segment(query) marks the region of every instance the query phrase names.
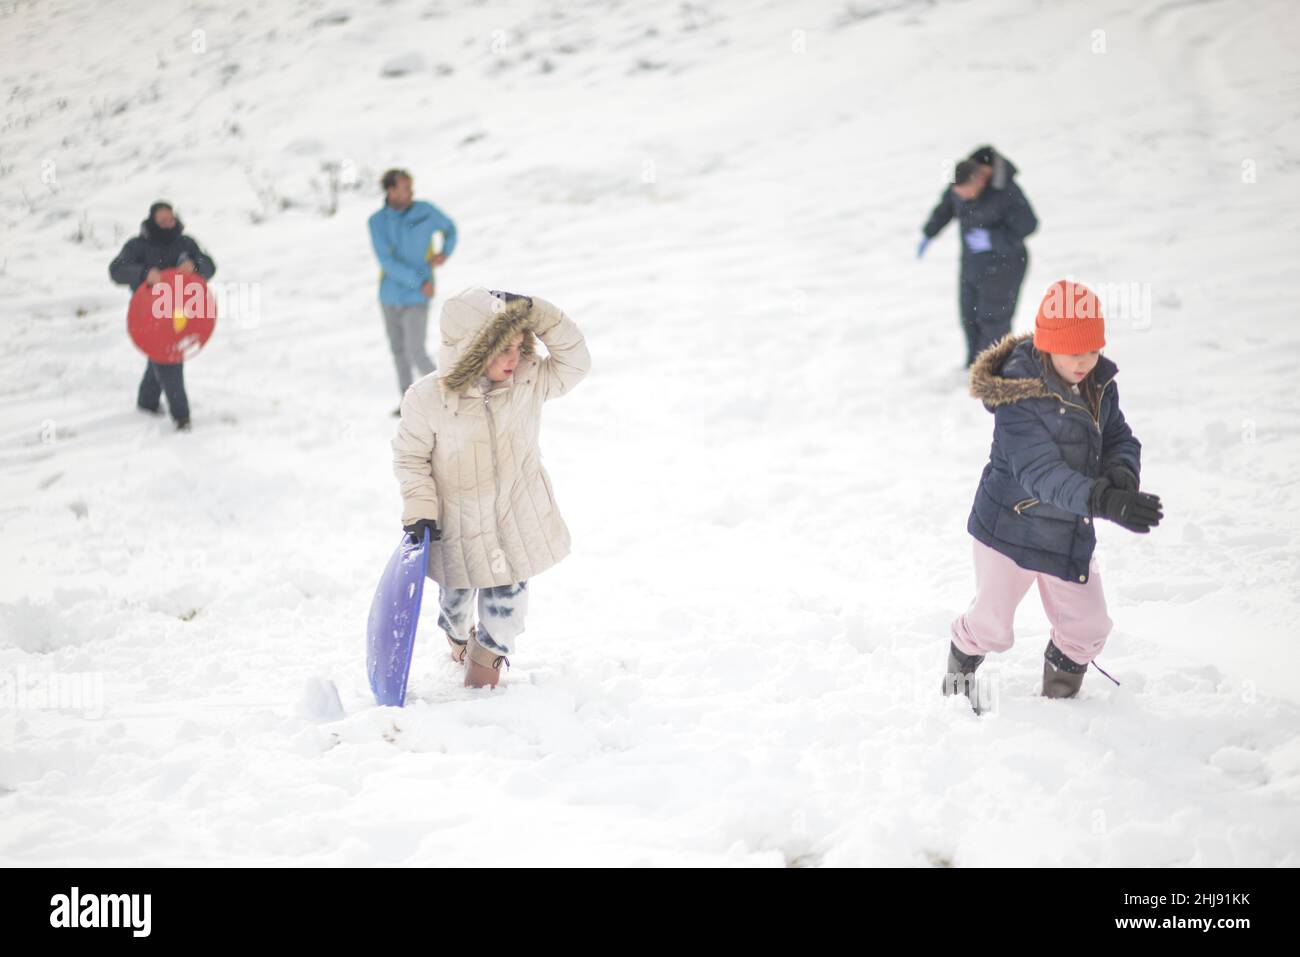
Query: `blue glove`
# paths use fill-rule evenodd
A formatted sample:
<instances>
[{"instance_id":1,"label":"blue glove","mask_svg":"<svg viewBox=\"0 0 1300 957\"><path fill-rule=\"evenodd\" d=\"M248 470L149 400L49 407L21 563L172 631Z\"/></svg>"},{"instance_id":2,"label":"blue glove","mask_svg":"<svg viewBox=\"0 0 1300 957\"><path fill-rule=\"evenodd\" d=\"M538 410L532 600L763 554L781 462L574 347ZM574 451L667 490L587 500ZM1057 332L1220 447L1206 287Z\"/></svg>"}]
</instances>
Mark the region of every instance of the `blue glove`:
<instances>
[{"instance_id":1,"label":"blue glove","mask_svg":"<svg viewBox=\"0 0 1300 957\"><path fill-rule=\"evenodd\" d=\"M988 229L978 228L967 231L964 235L965 241L968 248L972 253L980 253L992 251L990 235Z\"/></svg>"},{"instance_id":2,"label":"blue glove","mask_svg":"<svg viewBox=\"0 0 1300 957\"><path fill-rule=\"evenodd\" d=\"M930 238L923 236L923 237L918 246L916 255L918 259L923 257L924 253L930 242Z\"/></svg>"}]
</instances>

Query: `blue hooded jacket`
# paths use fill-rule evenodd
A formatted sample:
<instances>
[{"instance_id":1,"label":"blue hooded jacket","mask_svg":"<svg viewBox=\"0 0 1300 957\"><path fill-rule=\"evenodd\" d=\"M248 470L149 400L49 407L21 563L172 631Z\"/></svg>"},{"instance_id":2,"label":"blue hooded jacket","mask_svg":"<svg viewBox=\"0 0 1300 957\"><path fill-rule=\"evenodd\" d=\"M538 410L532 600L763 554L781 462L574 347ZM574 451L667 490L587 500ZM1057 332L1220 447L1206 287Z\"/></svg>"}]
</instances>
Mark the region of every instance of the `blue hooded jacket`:
<instances>
[{"instance_id":1,"label":"blue hooded jacket","mask_svg":"<svg viewBox=\"0 0 1300 957\"><path fill-rule=\"evenodd\" d=\"M1078 395L1045 368L1033 346L1032 335L1009 336L982 352L970 370L971 393L995 415L995 427L989 462L984 468L967 525L972 536L1026 568L1073 582L1086 583L1096 539L1089 503L1094 485L1110 466L1121 465L1140 476L1140 445L1128 426L1119 406L1114 363L1102 355Z\"/></svg>"},{"instance_id":2,"label":"blue hooded jacket","mask_svg":"<svg viewBox=\"0 0 1300 957\"><path fill-rule=\"evenodd\" d=\"M455 249L457 236L454 222L434 205L423 201L417 201L401 212L387 204L369 218L370 237L382 270L379 293L381 303L392 305L418 305L430 301L421 293L421 287L434 279L430 260L436 253L433 247L433 236L440 232L444 235L442 254L450 256Z\"/></svg>"},{"instance_id":3,"label":"blue hooded jacket","mask_svg":"<svg viewBox=\"0 0 1300 957\"><path fill-rule=\"evenodd\" d=\"M1024 240L1039 227L1036 215L1014 178L1018 171L1014 164L988 146L974 152L970 158L991 166L992 173L988 186L973 200L965 201L947 186L923 228L923 234L932 240L954 217L958 220L963 239L961 243L961 268L963 276L976 282L1004 274L1015 275L1017 284L1026 271L1028 256ZM989 234L991 249L986 253L973 252L963 238L973 229L985 229Z\"/></svg>"}]
</instances>

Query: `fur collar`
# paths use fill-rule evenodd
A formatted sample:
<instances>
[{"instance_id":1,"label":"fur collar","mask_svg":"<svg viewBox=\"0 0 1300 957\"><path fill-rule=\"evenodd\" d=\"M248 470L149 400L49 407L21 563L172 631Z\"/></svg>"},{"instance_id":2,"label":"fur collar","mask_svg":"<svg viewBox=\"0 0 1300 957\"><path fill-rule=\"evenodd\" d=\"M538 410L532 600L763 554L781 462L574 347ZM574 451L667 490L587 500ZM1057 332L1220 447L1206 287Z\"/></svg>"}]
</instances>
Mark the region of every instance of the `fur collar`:
<instances>
[{"instance_id":1,"label":"fur collar","mask_svg":"<svg viewBox=\"0 0 1300 957\"><path fill-rule=\"evenodd\" d=\"M972 365L969 376L970 395L981 400L988 409L1036 398L1062 398L1066 396L1062 389L1054 389L1048 382L1045 371L1034 350L1032 332L1019 335L1009 334L980 353ZM1101 385L1111 380L1117 372L1116 365L1103 354L1091 374L1096 384Z\"/></svg>"},{"instance_id":2,"label":"fur collar","mask_svg":"<svg viewBox=\"0 0 1300 957\"><path fill-rule=\"evenodd\" d=\"M523 340L520 350L522 355L531 356L536 355L535 338L531 328L535 319L532 310L532 299L520 297L502 304L500 310L494 310L492 314L458 351L458 356L453 366L440 380L443 390L449 394L458 395L477 383L493 360L503 352L514 335L523 331Z\"/></svg>"},{"instance_id":3,"label":"fur collar","mask_svg":"<svg viewBox=\"0 0 1300 957\"><path fill-rule=\"evenodd\" d=\"M969 375L970 394L991 408L1033 398L1048 398L1052 395L1029 349L1017 349L1023 342L1032 348L1032 334L1009 335L980 352L971 367ZM1003 375L1004 367L1017 351L1016 361L1010 364L1015 368L1005 370L1009 375ZM1029 359L1034 369L1026 369L1023 359Z\"/></svg>"},{"instance_id":4,"label":"fur collar","mask_svg":"<svg viewBox=\"0 0 1300 957\"><path fill-rule=\"evenodd\" d=\"M157 244L169 244L178 240L184 232L184 225L177 217L175 226L169 229L164 229L156 224L150 217L141 222L140 236L147 241Z\"/></svg>"}]
</instances>

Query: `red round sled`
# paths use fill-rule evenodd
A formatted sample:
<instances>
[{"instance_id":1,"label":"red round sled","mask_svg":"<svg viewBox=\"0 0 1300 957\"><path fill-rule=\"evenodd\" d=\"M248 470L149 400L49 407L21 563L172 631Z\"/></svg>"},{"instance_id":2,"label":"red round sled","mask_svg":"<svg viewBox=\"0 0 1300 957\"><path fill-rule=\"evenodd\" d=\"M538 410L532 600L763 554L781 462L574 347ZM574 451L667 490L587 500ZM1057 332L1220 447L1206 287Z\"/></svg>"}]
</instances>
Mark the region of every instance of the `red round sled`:
<instances>
[{"instance_id":1,"label":"red round sled","mask_svg":"<svg viewBox=\"0 0 1300 957\"><path fill-rule=\"evenodd\" d=\"M202 277L196 272L186 274L174 268L161 271L161 280L153 285L143 284L133 294L128 310L127 325L131 339L150 359L161 364L176 364L194 358L213 334L216 318L216 301Z\"/></svg>"}]
</instances>

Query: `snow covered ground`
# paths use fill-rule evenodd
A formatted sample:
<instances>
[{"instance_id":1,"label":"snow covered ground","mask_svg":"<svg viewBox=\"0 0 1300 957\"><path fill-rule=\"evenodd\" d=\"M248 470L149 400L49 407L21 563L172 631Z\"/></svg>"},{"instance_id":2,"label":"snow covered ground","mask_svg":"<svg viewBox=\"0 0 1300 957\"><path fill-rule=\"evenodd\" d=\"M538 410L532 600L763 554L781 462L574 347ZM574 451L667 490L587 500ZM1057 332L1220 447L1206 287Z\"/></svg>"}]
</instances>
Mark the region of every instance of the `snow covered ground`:
<instances>
[{"instance_id":1,"label":"snow covered ground","mask_svg":"<svg viewBox=\"0 0 1300 957\"><path fill-rule=\"evenodd\" d=\"M660 4L395 1L377 5L276 0L158 5L137 0L0 1L0 697L0 864L1298 865L1300 861L1300 391L1294 279L1300 248L1300 22L1290 2L917 2ZM374 583L400 533L388 448L396 398L364 218L381 203L373 181L390 164L412 168L417 191L457 218L462 245L440 274L440 297L474 283L545 295L587 331L596 369L578 391L548 408L543 447L576 550L535 583L529 626L503 692L465 691L427 609L406 710L374 708L364 676L363 629ZM938 693L950 622L973 588L966 520L992 420L963 390L952 230L918 262L914 244L954 160L985 141L1007 152L1041 220L1016 327L1029 329L1040 289L1068 275L1103 291L1127 417L1144 443L1144 486L1163 495L1167 519L1150 537L1102 527L1099 558L1116 627L1101 662L1123 685L1091 672L1077 702L1036 698L1047 625L1034 595L1021 608L1016 649L985 667L998 678L999 707L985 719ZM160 195L258 308L222 322L208 350L186 368L195 429L183 435L132 410L143 360L124 335L125 290L109 284L106 263ZM344 185L332 205L324 165L337 164ZM319 691L336 682L345 714L332 713ZM85 692L55 708L43 694Z\"/></svg>"}]
</instances>

